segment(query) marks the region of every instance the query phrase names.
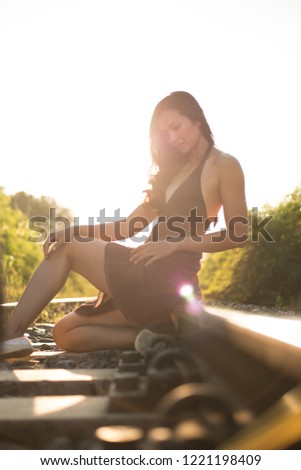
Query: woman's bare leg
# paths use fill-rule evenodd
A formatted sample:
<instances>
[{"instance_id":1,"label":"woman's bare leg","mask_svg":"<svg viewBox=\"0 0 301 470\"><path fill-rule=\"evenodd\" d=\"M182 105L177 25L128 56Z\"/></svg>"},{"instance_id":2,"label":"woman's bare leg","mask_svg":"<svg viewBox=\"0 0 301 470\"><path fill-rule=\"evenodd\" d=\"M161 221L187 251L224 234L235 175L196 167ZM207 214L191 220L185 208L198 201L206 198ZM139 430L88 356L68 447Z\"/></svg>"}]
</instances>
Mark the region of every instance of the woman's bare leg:
<instances>
[{"instance_id":1,"label":"woman's bare leg","mask_svg":"<svg viewBox=\"0 0 301 470\"><path fill-rule=\"evenodd\" d=\"M108 349L129 349L134 347L134 341L140 329L131 326L129 323L118 309L97 315L86 317L78 315L76 312L72 312L64 317L55 325L53 335L56 344L61 348L68 351L77 352L84 352Z\"/></svg>"},{"instance_id":2,"label":"woman's bare leg","mask_svg":"<svg viewBox=\"0 0 301 470\"><path fill-rule=\"evenodd\" d=\"M63 287L71 270L75 271L83 276L87 279L98 289L111 296L107 285L104 270L104 255L106 242L98 240L92 240L88 242L82 242L73 240L63 245L56 251L49 254L48 258L43 260L33 275L26 288L16 308L10 316L5 329L4 337L7 339L22 336L31 323L35 320L46 306Z\"/></svg>"}]
</instances>

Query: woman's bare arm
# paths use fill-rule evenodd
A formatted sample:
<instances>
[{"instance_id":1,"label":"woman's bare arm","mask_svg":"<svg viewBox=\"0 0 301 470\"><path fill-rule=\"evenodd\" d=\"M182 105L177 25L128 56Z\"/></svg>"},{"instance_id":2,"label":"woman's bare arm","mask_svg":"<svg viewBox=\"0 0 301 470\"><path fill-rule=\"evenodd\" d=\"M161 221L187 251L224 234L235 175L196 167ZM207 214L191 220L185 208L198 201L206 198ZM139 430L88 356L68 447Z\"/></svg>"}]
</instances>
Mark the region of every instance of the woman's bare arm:
<instances>
[{"instance_id":1,"label":"woman's bare arm","mask_svg":"<svg viewBox=\"0 0 301 470\"><path fill-rule=\"evenodd\" d=\"M43 246L44 256L47 258L50 252L55 251L62 245L74 237L76 240L81 241L87 240L87 238L100 239L106 241L115 241L125 239L131 237L145 228L157 215L156 211L155 211L145 204L141 204L127 217L125 219L114 222L107 222L102 224L92 225L71 226L67 228L50 233Z\"/></svg>"},{"instance_id":2,"label":"woman's bare arm","mask_svg":"<svg viewBox=\"0 0 301 470\"><path fill-rule=\"evenodd\" d=\"M145 204L141 204L135 208L135 209L130 215L123 219L115 222L108 222L94 226L95 230L95 238L104 240L105 241L115 241L124 239L129 238L133 236L142 230L152 222L157 216L157 212ZM89 226L84 226L86 227L81 228L81 231L86 232L89 230Z\"/></svg>"},{"instance_id":3,"label":"woman's bare arm","mask_svg":"<svg viewBox=\"0 0 301 470\"><path fill-rule=\"evenodd\" d=\"M223 206L226 229L201 235L195 240L189 237L185 238L182 242L176 243L177 248L175 249L196 252L211 252L224 251L232 248L245 246L248 236L248 213L245 194L244 176L240 164L234 157L229 156L218 159L216 172L217 171L219 195L221 206Z\"/></svg>"}]
</instances>

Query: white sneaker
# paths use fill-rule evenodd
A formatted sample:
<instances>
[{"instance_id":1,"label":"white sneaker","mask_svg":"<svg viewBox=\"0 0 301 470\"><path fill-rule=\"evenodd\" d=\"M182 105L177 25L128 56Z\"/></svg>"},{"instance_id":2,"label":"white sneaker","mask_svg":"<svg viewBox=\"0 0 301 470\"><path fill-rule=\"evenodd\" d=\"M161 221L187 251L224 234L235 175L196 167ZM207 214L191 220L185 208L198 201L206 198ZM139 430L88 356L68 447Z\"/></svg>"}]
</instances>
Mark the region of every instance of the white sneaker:
<instances>
[{"instance_id":1,"label":"white sneaker","mask_svg":"<svg viewBox=\"0 0 301 470\"><path fill-rule=\"evenodd\" d=\"M152 352L159 351L165 349L169 346L174 346L176 342L175 338L169 335L159 333L155 333L147 329L142 329L138 334L135 340L134 347L137 352L144 357L151 356Z\"/></svg>"},{"instance_id":2,"label":"white sneaker","mask_svg":"<svg viewBox=\"0 0 301 470\"><path fill-rule=\"evenodd\" d=\"M28 356L33 352L33 348L31 342L25 337L20 337L16 338L0 342L0 360L2 359L20 357Z\"/></svg>"}]
</instances>

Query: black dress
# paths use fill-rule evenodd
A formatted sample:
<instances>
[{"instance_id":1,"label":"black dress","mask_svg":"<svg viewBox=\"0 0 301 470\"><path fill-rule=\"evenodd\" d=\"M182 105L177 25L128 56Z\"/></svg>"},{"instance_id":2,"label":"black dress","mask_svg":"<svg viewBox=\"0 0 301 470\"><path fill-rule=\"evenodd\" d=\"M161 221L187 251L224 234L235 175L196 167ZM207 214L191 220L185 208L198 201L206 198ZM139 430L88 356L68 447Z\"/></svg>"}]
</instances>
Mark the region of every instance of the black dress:
<instances>
[{"instance_id":1,"label":"black dress","mask_svg":"<svg viewBox=\"0 0 301 470\"><path fill-rule=\"evenodd\" d=\"M140 327L150 327L171 322L170 316L173 306L184 301L179 292L182 285L187 284L194 286L194 294L200 297L198 278L197 274L200 268L200 260L203 255L190 252L178 251L168 256L155 261L147 267L143 266L146 260L136 264L129 261L131 255L131 248L115 242L110 242L106 245L105 254L105 271L107 283L116 305L131 324ZM206 159L202 159L189 176L175 191L167 202L163 201L158 218L158 222L153 228L149 238L150 241L167 240L172 243L180 240L187 236L194 236L196 223L203 224L203 232L208 227L206 209L200 185L201 175Z\"/></svg>"}]
</instances>

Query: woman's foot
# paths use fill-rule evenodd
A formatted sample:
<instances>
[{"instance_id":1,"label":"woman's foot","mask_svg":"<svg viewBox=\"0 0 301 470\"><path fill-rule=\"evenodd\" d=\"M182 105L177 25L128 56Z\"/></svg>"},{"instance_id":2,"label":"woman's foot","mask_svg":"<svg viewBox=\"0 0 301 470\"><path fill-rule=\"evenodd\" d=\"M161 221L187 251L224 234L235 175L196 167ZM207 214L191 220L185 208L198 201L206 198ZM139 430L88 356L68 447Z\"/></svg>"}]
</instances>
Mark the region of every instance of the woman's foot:
<instances>
[{"instance_id":1,"label":"woman's foot","mask_svg":"<svg viewBox=\"0 0 301 470\"><path fill-rule=\"evenodd\" d=\"M0 360L10 358L22 357L30 355L33 351L33 347L31 343L28 338L24 337L19 337L7 340L0 342Z\"/></svg>"}]
</instances>

